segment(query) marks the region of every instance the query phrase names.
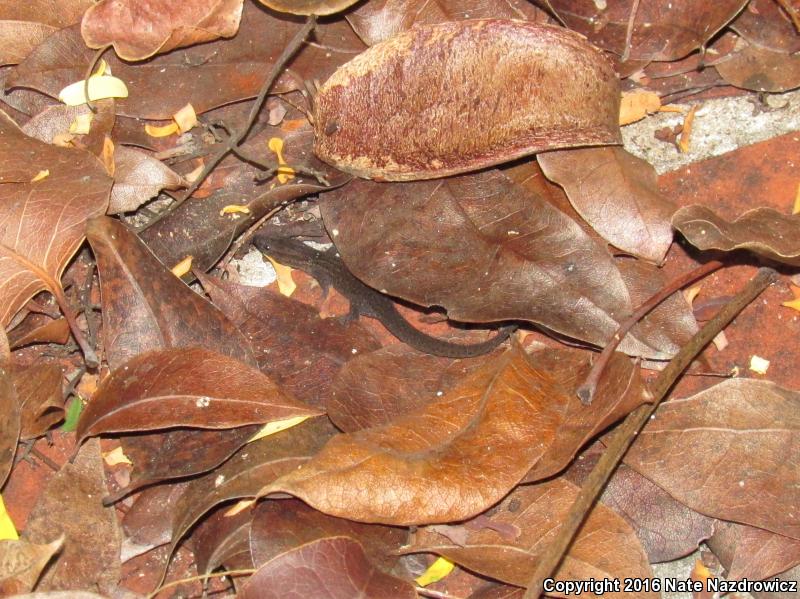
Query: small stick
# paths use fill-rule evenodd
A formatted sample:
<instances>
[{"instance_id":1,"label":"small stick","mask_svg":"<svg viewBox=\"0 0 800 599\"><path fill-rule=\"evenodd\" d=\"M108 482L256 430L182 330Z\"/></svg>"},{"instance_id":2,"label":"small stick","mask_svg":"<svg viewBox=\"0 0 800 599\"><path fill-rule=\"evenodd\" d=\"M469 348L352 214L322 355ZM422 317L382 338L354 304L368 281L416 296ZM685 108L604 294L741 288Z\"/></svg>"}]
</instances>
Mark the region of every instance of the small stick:
<instances>
[{"instance_id":1,"label":"small stick","mask_svg":"<svg viewBox=\"0 0 800 599\"><path fill-rule=\"evenodd\" d=\"M544 580L555 572L569 548L574 537L598 497L639 432L649 420L683 371L713 338L722 330L750 303L777 278L777 274L772 268L761 268L745 287L725 305L715 317L706 323L678 353L656 379L651 389L654 400L652 404L643 404L629 414L622 423L611 434L605 451L585 481L570 509L556 537L544 552L532 576L523 599L538 599L542 593Z\"/></svg>"},{"instance_id":2,"label":"small stick","mask_svg":"<svg viewBox=\"0 0 800 599\"><path fill-rule=\"evenodd\" d=\"M316 19L313 15L308 17L304 25L295 35L274 64L265 81L252 107L247 120L244 126L239 133L231 137L220 151L210 159L196 179L189 188L186 193L155 219L140 229L140 233L158 222L173 212L184 202L195 193L214 168L245 139L256 120L261 109L274 82L292 56L300 49L306 38L316 26Z\"/></svg>"},{"instance_id":3,"label":"small stick","mask_svg":"<svg viewBox=\"0 0 800 599\"><path fill-rule=\"evenodd\" d=\"M678 290L704 276L719 269L724 263L715 260L707 263L674 279L637 308L632 315L622 322L614 335L601 353L584 382L577 390L577 394L583 404L587 405L591 403L598 383L603 372L622 340L634 325L658 305Z\"/></svg>"},{"instance_id":4,"label":"small stick","mask_svg":"<svg viewBox=\"0 0 800 599\"><path fill-rule=\"evenodd\" d=\"M215 578L227 576L233 577L238 576L252 575L258 570L254 568L249 569L244 569L224 571L193 576L172 581L163 585L161 585L152 592L147 595L147 599L152 599L157 596L160 592L172 587L189 582L200 581L200 580L207 581L208 578Z\"/></svg>"},{"instance_id":5,"label":"small stick","mask_svg":"<svg viewBox=\"0 0 800 599\"><path fill-rule=\"evenodd\" d=\"M635 24L635 21L638 11L640 0L634 0L633 4L631 8L626 30L625 46L622 54L620 60L623 63L627 61L629 57L632 44L632 37Z\"/></svg>"},{"instance_id":6,"label":"small stick","mask_svg":"<svg viewBox=\"0 0 800 599\"><path fill-rule=\"evenodd\" d=\"M85 76L83 89L86 100L86 104L92 113L96 113L97 109L90 98L89 93L89 81L97 64L107 49L111 47L111 44L108 44L100 48L99 48L92 58L88 66Z\"/></svg>"},{"instance_id":7,"label":"small stick","mask_svg":"<svg viewBox=\"0 0 800 599\"><path fill-rule=\"evenodd\" d=\"M259 228L281 210L285 207L283 203L269 211L248 228L231 247L227 253L220 262L218 267L221 271L225 271L228 265L234 256L244 244L248 242Z\"/></svg>"}]
</instances>

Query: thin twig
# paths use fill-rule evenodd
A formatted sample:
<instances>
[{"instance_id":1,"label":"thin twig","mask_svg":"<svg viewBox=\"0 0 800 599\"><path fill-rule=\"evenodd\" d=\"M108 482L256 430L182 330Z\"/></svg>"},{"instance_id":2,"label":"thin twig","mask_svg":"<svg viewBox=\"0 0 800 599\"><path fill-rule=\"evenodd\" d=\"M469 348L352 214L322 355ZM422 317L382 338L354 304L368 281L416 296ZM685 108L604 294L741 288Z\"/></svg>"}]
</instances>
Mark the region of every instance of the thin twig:
<instances>
[{"instance_id":1,"label":"thin twig","mask_svg":"<svg viewBox=\"0 0 800 599\"><path fill-rule=\"evenodd\" d=\"M89 91L89 81L97 64L107 49L111 47L111 44L108 44L100 48L99 48L92 58L87 68L86 74L85 74L83 90L87 106L92 113L96 113L97 109L90 98Z\"/></svg>"},{"instance_id":2,"label":"thin twig","mask_svg":"<svg viewBox=\"0 0 800 599\"><path fill-rule=\"evenodd\" d=\"M247 120L240 132L230 138L222 149L207 162L201 172L184 195L152 221L139 230L140 232L152 226L173 212L189 198L194 194L211 172L228 154L244 140L255 122L273 84L287 63L303 44L305 40L316 26L316 19L313 15L308 17L304 25L295 35L274 64L265 81L252 107Z\"/></svg>"},{"instance_id":3,"label":"thin twig","mask_svg":"<svg viewBox=\"0 0 800 599\"><path fill-rule=\"evenodd\" d=\"M585 481L570 509L556 537L545 550L529 582L523 599L538 599L542 593L544 580L553 575L564 557L581 525L618 465L642 428L649 420L683 371L716 335L722 330L749 304L776 279L777 273L771 268L761 268L745 287L725 305L713 319L707 322L679 352L659 375L650 389L654 399L653 404L643 404L629 414L623 422L610 435L606 450Z\"/></svg>"},{"instance_id":4,"label":"thin twig","mask_svg":"<svg viewBox=\"0 0 800 599\"><path fill-rule=\"evenodd\" d=\"M715 260L707 263L677 277L638 307L631 316L622 322L612 338L601 353L584 382L577 390L577 395L585 405L591 403L598 383L603 372L619 344L634 325L657 306L674 293L687 285L720 268L724 263Z\"/></svg>"},{"instance_id":5,"label":"thin twig","mask_svg":"<svg viewBox=\"0 0 800 599\"><path fill-rule=\"evenodd\" d=\"M227 253L220 262L218 267L221 271L225 271L230 261L243 245L249 241L258 229L278 212L284 208L283 203L269 211L248 228L231 247Z\"/></svg>"},{"instance_id":6,"label":"thin twig","mask_svg":"<svg viewBox=\"0 0 800 599\"><path fill-rule=\"evenodd\" d=\"M626 30L625 46L620 61L624 63L629 59L632 43L632 37L635 24L635 21L638 11L640 0L634 0L633 4L631 8Z\"/></svg>"},{"instance_id":7,"label":"thin twig","mask_svg":"<svg viewBox=\"0 0 800 599\"><path fill-rule=\"evenodd\" d=\"M224 571L193 576L172 581L168 583L161 585L146 596L146 599L152 599L161 592L169 588L182 584L201 580L205 581L209 578L215 578L227 576L233 577L238 576L252 575L258 570L254 568L249 569L244 569Z\"/></svg>"}]
</instances>

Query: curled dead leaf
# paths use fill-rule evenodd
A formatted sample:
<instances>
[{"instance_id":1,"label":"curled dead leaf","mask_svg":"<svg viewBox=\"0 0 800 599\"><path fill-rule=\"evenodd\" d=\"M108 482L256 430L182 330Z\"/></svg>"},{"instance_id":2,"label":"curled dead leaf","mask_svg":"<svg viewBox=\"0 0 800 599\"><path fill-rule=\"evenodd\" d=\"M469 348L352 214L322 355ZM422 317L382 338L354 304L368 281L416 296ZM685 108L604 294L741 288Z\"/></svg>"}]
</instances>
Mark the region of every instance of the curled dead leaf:
<instances>
[{"instance_id":1,"label":"curled dead leaf","mask_svg":"<svg viewBox=\"0 0 800 599\"><path fill-rule=\"evenodd\" d=\"M673 215L672 223L692 245L702 250L713 249L727 251L745 249L776 261L800 267L800 216L783 214L771 208L761 207L746 212L733 221L726 220L707 207L699 205L692 205L680 209Z\"/></svg>"}]
</instances>

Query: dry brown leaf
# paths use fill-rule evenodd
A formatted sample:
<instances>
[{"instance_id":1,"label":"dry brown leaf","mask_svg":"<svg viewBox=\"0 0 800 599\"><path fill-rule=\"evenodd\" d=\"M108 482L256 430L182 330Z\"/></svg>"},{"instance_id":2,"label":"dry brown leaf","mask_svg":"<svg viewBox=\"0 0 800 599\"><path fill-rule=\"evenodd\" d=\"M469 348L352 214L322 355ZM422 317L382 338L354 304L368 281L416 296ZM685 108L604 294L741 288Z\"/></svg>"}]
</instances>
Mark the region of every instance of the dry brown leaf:
<instances>
[{"instance_id":1,"label":"dry brown leaf","mask_svg":"<svg viewBox=\"0 0 800 599\"><path fill-rule=\"evenodd\" d=\"M0 594L7 596L31 591L43 570L54 554L60 550L64 542L64 534L47 544L37 544L21 540L0 540Z\"/></svg>"},{"instance_id":2,"label":"dry brown leaf","mask_svg":"<svg viewBox=\"0 0 800 599\"><path fill-rule=\"evenodd\" d=\"M221 37L232 37L237 33L242 13L243 0L183 0L176 2L169 0L101 0L86 11L81 22L81 33L89 48L100 48L111 44L120 58L133 61L146 59L158 53L164 53L174 49L214 40Z\"/></svg>"},{"instance_id":3,"label":"dry brown leaf","mask_svg":"<svg viewBox=\"0 0 800 599\"><path fill-rule=\"evenodd\" d=\"M170 349L145 353L123 364L104 380L81 415L76 432L79 441L105 432L142 431L182 426L212 429L222 429L320 415L319 411L308 407L286 395L268 378L253 367L206 349L194 347Z\"/></svg>"},{"instance_id":4,"label":"dry brown leaf","mask_svg":"<svg viewBox=\"0 0 800 599\"><path fill-rule=\"evenodd\" d=\"M4 113L0 113L0 191L0 307L0 326L5 326L22 306L35 294L45 289L63 296L59 280L66 264L84 240L84 224L89 218L105 213L112 181L98 160L86 151L53 146L29 137ZM47 169L50 175L34 183L35 174Z\"/></svg>"},{"instance_id":5,"label":"dry brown leaf","mask_svg":"<svg viewBox=\"0 0 800 599\"><path fill-rule=\"evenodd\" d=\"M315 98L316 155L338 168L361 177L385 180L408 180L433 178L480 169L543 150L586 145L619 143L619 83L611 65L602 53L569 30L522 21L502 20L475 20L420 26L370 48L340 68L323 85Z\"/></svg>"},{"instance_id":6,"label":"dry brown leaf","mask_svg":"<svg viewBox=\"0 0 800 599\"><path fill-rule=\"evenodd\" d=\"M790 54L778 52L749 43L743 39L739 39L734 52L714 66L725 81L732 85L746 89L762 92L781 92L790 90L800 86L800 53Z\"/></svg>"},{"instance_id":7,"label":"dry brown leaf","mask_svg":"<svg viewBox=\"0 0 800 599\"><path fill-rule=\"evenodd\" d=\"M162 162L146 154L140 150L118 145L114 153L113 159L115 167L114 184L112 188L108 210L108 214L116 214L135 210L141 205L156 195L163 189L173 190L186 185L183 179L176 173Z\"/></svg>"},{"instance_id":8,"label":"dry brown leaf","mask_svg":"<svg viewBox=\"0 0 800 599\"><path fill-rule=\"evenodd\" d=\"M419 531L410 546L403 548L403 552L433 552L483 575L521 587L528 584L537 563L560 528L569 508L577 495L579 488L566 480L559 478L542 484L519 487L494 508L488 517L494 524L515 527L519 532L515 539L484 526L468 528L467 543L462 547L428 528ZM561 565L553 577L557 580L571 580L645 578L652 575L647 559L632 529L619 515L602 504L598 504L590 513ZM659 593L635 592L607 592L602 596L618 598L657 598Z\"/></svg>"},{"instance_id":9,"label":"dry brown leaf","mask_svg":"<svg viewBox=\"0 0 800 599\"><path fill-rule=\"evenodd\" d=\"M773 209L764 207L747 211L733 221L727 221L705 206L692 205L680 209L673 215L672 223L692 245L702 250L716 249L726 251L745 249L770 259L796 266L800 265L800 216L783 214Z\"/></svg>"},{"instance_id":10,"label":"dry brown leaf","mask_svg":"<svg viewBox=\"0 0 800 599\"><path fill-rule=\"evenodd\" d=\"M644 397L628 397L623 393L610 393L601 408L591 407L592 416L583 413L573 389L566 390L548 368L538 369L538 356L529 356L516 345L488 361L439 400L383 426L336 436L306 465L263 488L259 495L288 491L324 513L359 521L401 525L454 521L479 514L507 494L535 465L540 476L548 476L562 468L597 427L605 426ZM611 377L624 385L629 384L631 370L628 362L628 379ZM624 401L628 408L621 408L616 402Z\"/></svg>"},{"instance_id":11,"label":"dry brown leaf","mask_svg":"<svg viewBox=\"0 0 800 599\"><path fill-rule=\"evenodd\" d=\"M672 400L663 404L640 434L625 458L626 463L694 510L710 516L744 523L795 538L800 538L800 513L795 507L800 504L800 394L780 387L770 382L747 379L731 379L689 398Z\"/></svg>"},{"instance_id":12,"label":"dry brown leaf","mask_svg":"<svg viewBox=\"0 0 800 599\"><path fill-rule=\"evenodd\" d=\"M575 210L607 241L621 250L654 263L661 263L672 242L673 235L670 219L677 207L659 192L655 169L648 163L619 147L600 147L553 151L539 154L537 160L548 178L561 185L565 190Z\"/></svg>"}]
</instances>

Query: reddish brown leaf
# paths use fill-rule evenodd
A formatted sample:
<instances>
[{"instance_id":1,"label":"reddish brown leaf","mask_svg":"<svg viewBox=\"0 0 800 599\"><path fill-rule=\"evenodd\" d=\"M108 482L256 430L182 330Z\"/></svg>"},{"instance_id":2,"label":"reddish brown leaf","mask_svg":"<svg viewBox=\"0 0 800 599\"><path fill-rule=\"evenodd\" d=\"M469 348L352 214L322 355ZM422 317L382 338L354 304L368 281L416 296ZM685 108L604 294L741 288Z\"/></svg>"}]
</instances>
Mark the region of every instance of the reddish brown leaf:
<instances>
[{"instance_id":1,"label":"reddish brown leaf","mask_svg":"<svg viewBox=\"0 0 800 599\"><path fill-rule=\"evenodd\" d=\"M481 366L486 358L464 359L444 358L421 353L403 344L395 344L354 358L342 367L335 379L326 406L327 415L342 431L349 432L386 425L396 418L422 408L435 401Z\"/></svg>"},{"instance_id":2,"label":"reddish brown leaf","mask_svg":"<svg viewBox=\"0 0 800 599\"><path fill-rule=\"evenodd\" d=\"M549 16L542 10L523 0L504 0L488 3L483 0L451 0L446 3L421 0L373 0L359 5L347 13L346 18L361 39L369 45L374 45L415 26L468 19L485 18L520 19L543 23L551 22Z\"/></svg>"},{"instance_id":3,"label":"reddish brown leaf","mask_svg":"<svg viewBox=\"0 0 800 599\"><path fill-rule=\"evenodd\" d=\"M567 391L547 369L538 369L539 356L530 356L515 346L497 357L486 361L471 376L438 400L384 426L336 436L307 464L262 489L260 495L287 491L327 514L359 521L403 525L459 520L478 514L504 496L535 464L543 477L565 465L585 439L599 426L611 423L620 397L608 397L585 411L572 390ZM640 396L624 400L636 404L644 398Z\"/></svg>"},{"instance_id":4,"label":"reddish brown leaf","mask_svg":"<svg viewBox=\"0 0 800 599\"><path fill-rule=\"evenodd\" d=\"M239 595L243 599L305 599L312 597L319 599L357 598L362 599L415 599L417 595L412 584L384 573L373 566L359 543L347 537L338 536L320 539L281 554L265 564L244 584Z\"/></svg>"},{"instance_id":5,"label":"reddish brown leaf","mask_svg":"<svg viewBox=\"0 0 800 599\"><path fill-rule=\"evenodd\" d=\"M69 325L64 317L55 319L41 314L31 314L9 332L8 336L11 347L17 348L36 343L50 343L65 344L69 340L70 334Z\"/></svg>"},{"instance_id":6,"label":"reddish brown leaf","mask_svg":"<svg viewBox=\"0 0 800 599\"><path fill-rule=\"evenodd\" d=\"M725 567L728 579L739 580L746 578L750 580L765 580L792 568L800 563L800 541L758 528L730 522L721 522L716 523L714 535L707 541L709 546Z\"/></svg>"},{"instance_id":7,"label":"reddish brown leaf","mask_svg":"<svg viewBox=\"0 0 800 599\"><path fill-rule=\"evenodd\" d=\"M445 537L428 529L421 529L412 543L403 552L433 552L476 572L507 583L523 586L527 584L542 554L557 533L579 489L561 478L537 485L519 487L495 508L489 517L493 522L513 525L521 532L516 539L510 540L496 531L485 527L470 530L465 546L455 545ZM652 576L648 561L634 533L625 521L610 509L599 503L591 512L554 577L557 580L587 580L591 578L604 578L617 579ZM609 592L602 595L609 597L659 597L658 593Z\"/></svg>"},{"instance_id":8,"label":"reddish brown leaf","mask_svg":"<svg viewBox=\"0 0 800 599\"><path fill-rule=\"evenodd\" d=\"M547 177L563 186L575 210L609 243L630 254L655 263L661 264L672 242L673 232L669 221L676 207L658 191L656 172L651 165L618 147L602 147L546 152L538 155L537 159Z\"/></svg>"},{"instance_id":9,"label":"reddish brown leaf","mask_svg":"<svg viewBox=\"0 0 800 599\"><path fill-rule=\"evenodd\" d=\"M622 55L628 50L629 59L641 61L670 61L682 58L697 48L702 47L727 23L737 15L748 0L721 0L711 3L698 3L693 0L673 0L668 3L657 0L626 0L614 2L587 2L580 0L546 0L566 25L588 37L589 41L609 51ZM638 7L634 17L629 49L626 44L632 9Z\"/></svg>"},{"instance_id":10,"label":"reddish brown leaf","mask_svg":"<svg viewBox=\"0 0 800 599\"><path fill-rule=\"evenodd\" d=\"M140 150L134 149L124 146L116 146L114 153L114 183L111 194L108 210L109 215L136 210L141 205L156 195L163 189L176 189L186 185L182 177L173 171L162 162L151 157Z\"/></svg>"},{"instance_id":11,"label":"reddish brown leaf","mask_svg":"<svg viewBox=\"0 0 800 599\"><path fill-rule=\"evenodd\" d=\"M175 505L189 483L184 481L178 483L158 485L145 489L139 494L122 519L122 527L126 536L123 542L123 560L169 542L172 535L172 522Z\"/></svg>"},{"instance_id":12,"label":"reddish brown leaf","mask_svg":"<svg viewBox=\"0 0 800 599\"><path fill-rule=\"evenodd\" d=\"M800 265L800 216L783 214L771 208L757 208L748 211L732 221L727 221L705 206L693 205L679 209L673 217L673 226L681 232L691 244L702 250L715 249L729 251L745 249L774 260L796 266Z\"/></svg>"},{"instance_id":13,"label":"reddish brown leaf","mask_svg":"<svg viewBox=\"0 0 800 599\"><path fill-rule=\"evenodd\" d=\"M81 447L74 461L68 462L49 481L28 519L22 538L33 543L47 543L60 535L65 534L64 548L53 565L46 572L36 588L41 591L56 590L64 591L94 589L110 595L116 587L120 576L120 548L121 536L114 509L102 507L102 498L107 493L99 440L90 440Z\"/></svg>"},{"instance_id":14,"label":"reddish brown leaf","mask_svg":"<svg viewBox=\"0 0 800 599\"><path fill-rule=\"evenodd\" d=\"M283 390L302 401L316 407L322 407L330 393L330 387L337 372L350 359L381 347L365 328L356 322L344 323L337 319L320 317L319 313L312 307L269 290L239 285L197 273L204 287L215 303L251 342L261 371L277 383Z\"/></svg>"},{"instance_id":15,"label":"reddish brown leaf","mask_svg":"<svg viewBox=\"0 0 800 599\"><path fill-rule=\"evenodd\" d=\"M800 55L778 52L752 44L740 39L737 43L735 50L722 61L715 64L715 68L726 82L737 87L763 92L778 92L787 91L800 86Z\"/></svg>"},{"instance_id":16,"label":"reddish brown leaf","mask_svg":"<svg viewBox=\"0 0 800 599\"><path fill-rule=\"evenodd\" d=\"M251 425L232 429L214 430L190 429L177 429L148 434L124 435L120 440L125 454L134 463L130 482L126 488L118 492L115 498L126 495L134 490L149 484L200 474L220 465L255 435L262 425Z\"/></svg>"},{"instance_id":17,"label":"reddish brown leaf","mask_svg":"<svg viewBox=\"0 0 800 599\"><path fill-rule=\"evenodd\" d=\"M670 401L660 407L655 417L640 434L625 459L627 463L687 506L706 515L748 524L800 539L800 514L796 508L800 501L798 478L800 455L800 395L768 382L745 379L731 379L689 398Z\"/></svg>"},{"instance_id":18,"label":"reddish brown leaf","mask_svg":"<svg viewBox=\"0 0 800 599\"><path fill-rule=\"evenodd\" d=\"M747 6L730 25L734 31L751 43L773 51L789 54L800 51L800 36L789 16L775 0L750 0Z\"/></svg>"},{"instance_id":19,"label":"reddish brown leaf","mask_svg":"<svg viewBox=\"0 0 800 599\"><path fill-rule=\"evenodd\" d=\"M420 305L445 307L451 319L469 322L489 322L510 319L531 320L562 334L602 346L615 333L619 322L632 311L632 302L623 278L606 249L600 246L575 222L530 191L495 170L438 181L389 184L358 180L325 195L321 204L322 217L347 267L368 285ZM675 350L674 344L663 346L664 335L659 330L656 340L637 329L622 342L622 351L659 359L668 358Z\"/></svg>"},{"instance_id":20,"label":"reddish brown leaf","mask_svg":"<svg viewBox=\"0 0 800 599\"><path fill-rule=\"evenodd\" d=\"M175 506L173 518L171 552L188 531L201 517L218 504L235 499L254 497L264 485L297 468L315 454L337 432L327 419L319 418L254 442L243 447L221 466L203 477L193 480Z\"/></svg>"},{"instance_id":21,"label":"reddish brown leaf","mask_svg":"<svg viewBox=\"0 0 800 599\"><path fill-rule=\"evenodd\" d=\"M619 143L619 85L612 66L598 50L573 33L561 28L510 20L474 20L417 27L373 46L340 68L321 88L315 99L314 118L317 156L343 170L362 177L386 180L407 180L440 177L494 165L543 150L586 145ZM564 65L569 65L569 77L565 77Z\"/></svg>"},{"instance_id":22,"label":"reddish brown leaf","mask_svg":"<svg viewBox=\"0 0 800 599\"><path fill-rule=\"evenodd\" d=\"M2 361L0 365L0 489L5 482L11 470L20 434L21 420L21 412L20 403L14 385L13 378L7 365Z\"/></svg>"},{"instance_id":23,"label":"reddish brown leaf","mask_svg":"<svg viewBox=\"0 0 800 599\"><path fill-rule=\"evenodd\" d=\"M61 28L78 22L86 9L92 5L91 0L59 0L57 4L50 0L33 0L22 2L15 0L4 0L0 5L0 64L16 63L24 59L28 53L45 40L47 36Z\"/></svg>"},{"instance_id":24,"label":"reddish brown leaf","mask_svg":"<svg viewBox=\"0 0 800 599\"><path fill-rule=\"evenodd\" d=\"M283 12L299 15L315 15L319 16L330 15L341 11L356 3L359 0L258 0L263 4L272 9Z\"/></svg>"},{"instance_id":25,"label":"reddish brown leaf","mask_svg":"<svg viewBox=\"0 0 800 599\"><path fill-rule=\"evenodd\" d=\"M53 146L26 136L6 114L0 112L0 180L4 181L0 189L0 306L0 325L7 325L16 312L34 295L43 290L60 293L59 279L67 263L84 240L84 221L105 212L112 182L101 163L89 153L80 150ZM47 171L49 175L37 181L31 182L38 174Z\"/></svg>"},{"instance_id":26,"label":"reddish brown leaf","mask_svg":"<svg viewBox=\"0 0 800 599\"><path fill-rule=\"evenodd\" d=\"M260 503L253 513L251 532L251 547L254 564L260 565L276 557L280 554L305 544L325 537L346 536L358 541L379 567L388 572L394 570L399 558L397 550L407 538L407 531L401 528L359 523L326 515L297 500L268 500Z\"/></svg>"},{"instance_id":27,"label":"reddish brown leaf","mask_svg":"<svg viewBox=\"0 0 800 599\"><path fill-rule=\"evenodd\" d=\"M206 43L156 56L143 63L130 64L120 60L114 54L106 54L105 58L114 74L125 82L130 92L130 97L116 101L117 114L152 119L168 119L183 106L190 102L198 114L213 108L256 96L269 70L288 42L303 25L295 19L282 19L248 1L244 7L240 31L231 39ZM83 78L94 51L86 47L80 32L80 26L76 25L57 31L27 56L6 82L7 87L21 86L35 89L55 98L63 87ZM283 75L272 89L277 93L298 89L304 80L325 79L342 63L363 49L364 45L345 22L341 20L319 25L314 33L318 43L307 44L289 65L295 75Z\"/></svg>"},{"instance_id":28,"label":"reddish brown leaf","mask_svg":"<svg viewBox=\"0 0 800 599\"><path fill-rule=\"evenodd\" d=\"M62 536L49 543L45 544L36 544L21 540L0 540L0 591L5 597L31 591L48 562L61 548L65 538Z\"/></svg>"},{"instance_id":29,"label":"reddish brown leaf","mask_svg":"<svg viewBox=\"0 0 800 599\"><path fill-rule=\"evenodd\" d=\"M149 352L127 362L105 379L81 415L76 432L79 441L105 432L138 431L184 426L212 429L220 429L319 415L317 411L287 396L268 378L255 369L232 358L201 348L194 347Z\"/></svg>"},{"instance_id":30,"label":"reddish brown leaf","mask_svg":"<svg viewBox=\"0 0 800 599\"><path fill-rule=\"evenodd\" d=\"M100 48L111 44L120 58L133 61L140 60L175 49L221 38L229 38L237 33L242 12L243 0L183 0L177 3L166 0L101 0L86 11L81 22L81 33L87 45L92 48Z\"/></svg>"},{"instance_id":31,"label":"reddish brown leaf","mask_svg":"<svg viewBox=\"0 0 800 599\"><path fill-rule=\"evenodd\" d=\"M252 516L248 509L231 516L226 513L230 506L221 506L197 526L191 535L197 567L199 573L207 574L224 564L228 569L253 568L254 564L250 553L250 532Z\"/></svg>"},{"instance_id":32,"label":"reddish brown leaf","mask_svg":"<svg viewBox=\"0 0 800 599\"><path fill-rule=\"evenodd\" d=\"M16 371L11 375L20 406L21 416L21 428L20 437L24 440L41 436L64 417L64 399L62 393L62 383L63 375L60 365L52 363L39 363Z\"/></svg>"},{"instance_id":33,"label":"reddish brown leaf","mask_svg":"<svg viewBox=\"0 0 800 599\"><path fill-rule=\"evenodd\" d=\"M670 561L686 556L696 550L700 542L709 538L714 532L717 521L692 510L676 500L663 490L625 464L620 464L601 497L602 502L624 518L635 532L651 563ZM588 452L580 456L566 472L565 477L573 483L581 485L599 459L599 452L592 453Z\"/></svg>"},{"instance_id":34,"label":"reddish brown leaf","mask_svg":"<svg viewBox=\"0 0 800 599\"><path fill-rule=\"evenodd\" d=\"M201 346L209 348L248 364L256 364L248 341L218 309L193 291L170 272L134 234L117 220L104 217L90 221L87 228L87 235L96 257L100 276L104 322L103 333L106 357L113 370L145 351L178 347Z\"/></svg>"}]
</instances>

